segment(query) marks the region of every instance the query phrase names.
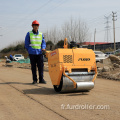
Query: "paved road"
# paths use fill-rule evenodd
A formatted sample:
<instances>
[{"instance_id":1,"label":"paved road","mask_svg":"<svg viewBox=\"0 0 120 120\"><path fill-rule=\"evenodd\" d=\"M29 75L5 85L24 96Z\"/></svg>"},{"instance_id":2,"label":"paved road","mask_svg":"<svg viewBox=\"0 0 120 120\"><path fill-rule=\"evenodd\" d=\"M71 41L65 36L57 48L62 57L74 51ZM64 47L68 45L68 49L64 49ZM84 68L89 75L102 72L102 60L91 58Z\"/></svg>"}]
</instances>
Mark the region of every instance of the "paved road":
<instances>
[{"instance_id":1,"label":"paved road","mask_svg":"<svg viewBox=\"0 0 120 120\"><path fill-rule=\"evenodd\" d=\"M13 68L4 67L0 66L0 120L63 120L61 119L80 120L82 119L87 120L119 120L120 118L120 82L116 81L109 80L97 78L95 84L95 88L89 92L85 93L71 93L59 94L54 91L52 86L48 72L44 72L44 76L47 83L46 85L43 84L31 85L32 80L31 77L31 71L27 69ZM102 109L102 107L99 111L96 106L101 107L97 105L108 105L106 109ZM82 108L80 107L82 104ZM93 110L93 106L95 106L94 108Z\"/></svg>"}]
</instances>

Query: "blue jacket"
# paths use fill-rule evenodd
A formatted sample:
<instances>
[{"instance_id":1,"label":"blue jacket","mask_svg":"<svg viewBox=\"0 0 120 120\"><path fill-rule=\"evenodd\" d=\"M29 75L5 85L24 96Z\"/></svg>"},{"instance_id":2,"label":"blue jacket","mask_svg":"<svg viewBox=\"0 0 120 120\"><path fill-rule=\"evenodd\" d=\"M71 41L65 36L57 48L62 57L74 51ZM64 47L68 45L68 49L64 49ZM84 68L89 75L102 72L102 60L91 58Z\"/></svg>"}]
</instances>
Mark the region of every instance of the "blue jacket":
<instances>
[{"instance_id":1,"label":"blue jacket","mask_svg":"<svg viewBox=\"0 0 120 120\"><path fill-rule=\"evenodd\" d=\"M25 38L25 47L30 55L31 54L37 55L42 54L42 50L40 50L43 49L47 48L46 47L46 41L45 43L44 35L42 35L42 39L41 49L36 49L33 49L30 45L29 47L30 41L30 36L29 32L28 32ZM38 30L36 34L38 35L39 34ZM34 31L33 33L35 34Z\"/></svg>"},{"instance_id":2,"label":"blue jacket","mask_svg":"<svg viewBox=\"0 0 120 120\"><path fill-rule=\"evenodd\" d=\"M9 59L13 59L13 56L12 55L8 56L11 58Z\"/></svg>"}]
</instances>

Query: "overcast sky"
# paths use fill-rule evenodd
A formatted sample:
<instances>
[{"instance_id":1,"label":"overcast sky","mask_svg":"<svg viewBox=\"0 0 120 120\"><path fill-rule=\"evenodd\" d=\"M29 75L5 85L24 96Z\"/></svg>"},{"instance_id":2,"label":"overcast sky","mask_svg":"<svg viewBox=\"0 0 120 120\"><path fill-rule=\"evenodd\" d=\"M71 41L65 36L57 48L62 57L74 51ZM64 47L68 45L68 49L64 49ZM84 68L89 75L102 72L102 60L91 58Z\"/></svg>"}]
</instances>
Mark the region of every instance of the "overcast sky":
<instances>
[{"instance_id":1,"label":"overcast sky","mask_svg":"<svg viewBox=\"0 0 120 120\"><path fill-rule=\"evenodd\" d=\"M116 41L120 43L120 0L0 0L0 36L1 34L0 38L0 49L1 49L9 45L9 44L13 44L17 42L18 41L23 41L27 32L31 30L31 24L33 20L37 20L40 22L40 26L39 31L44 32L54 26L55 26L59 29L62 24L67 21L71 18L71 16L75 19L81 18L82 20L86 22L89 28L90 36L91 36L90 41L92 42L94 39L94 29L96 28L97 31L96 36L96 41L99 42L104 42L105 32L105 25L106 19L105 21L104 16L108 16L113 13L112 12L112 11L117 12L117 21L115 22L116 26ZM111 26L110 33L111 38L111 42L113 42L112 17L108 20L110 21L109 25Z\"/></svg>"}]
</instances>

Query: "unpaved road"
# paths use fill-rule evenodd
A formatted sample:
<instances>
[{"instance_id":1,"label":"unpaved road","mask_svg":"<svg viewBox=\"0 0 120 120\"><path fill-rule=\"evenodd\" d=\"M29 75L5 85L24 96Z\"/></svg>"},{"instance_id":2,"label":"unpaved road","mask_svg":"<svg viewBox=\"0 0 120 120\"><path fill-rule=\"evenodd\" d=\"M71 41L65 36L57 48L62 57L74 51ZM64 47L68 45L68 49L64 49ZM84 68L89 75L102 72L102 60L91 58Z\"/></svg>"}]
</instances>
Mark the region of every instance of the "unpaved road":
<instances>
[{"instance_id":1,"label":"unpaved road","mask_svg":"<svg viewBox=\"0 0 120 120\"><path fill-rule=\"evenodd\" d=\"M120 82L116 81L109 80L97 78L95 84L95 88L89 92L85 93L71 93L59 94L54 91L52 86L48 72L44 72L44 77L47 82L46 86L43 84L31 85L32 79L31 75L31 71L27 69L14 68L2 67L0 64L0 120L60 120L64 119L77 120L83 120L81 119L88 120L120 120ZM66 109L67 105L71 107L73 105L109 105L109 108L105 109L83 109L78 108L70 109L71 108ZM64 104L65 108L64 110L62 106L60 106Z\"/></svg>"}]
</instances>

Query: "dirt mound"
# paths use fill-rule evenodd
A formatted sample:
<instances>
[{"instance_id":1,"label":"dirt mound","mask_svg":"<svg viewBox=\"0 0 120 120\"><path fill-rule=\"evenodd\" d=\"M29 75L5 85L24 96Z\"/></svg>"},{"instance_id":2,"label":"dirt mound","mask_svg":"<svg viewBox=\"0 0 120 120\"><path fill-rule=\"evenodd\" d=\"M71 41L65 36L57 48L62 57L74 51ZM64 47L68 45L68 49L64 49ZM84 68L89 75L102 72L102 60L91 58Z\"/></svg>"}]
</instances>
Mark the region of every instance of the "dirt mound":
<instances>
[{"instance_id":1,"label":"dirt mound","mask_svg":"<svg viewBox=\"0 0 120 120\"><path fill-rule=\"evenodd\" d=\"M120 80L120 58L119 57L114 55L110 55L109 58L105 59L102 61L97 63L98 76L101 77L108 79L116 80Z\"/></svg>"}]
</instances>

